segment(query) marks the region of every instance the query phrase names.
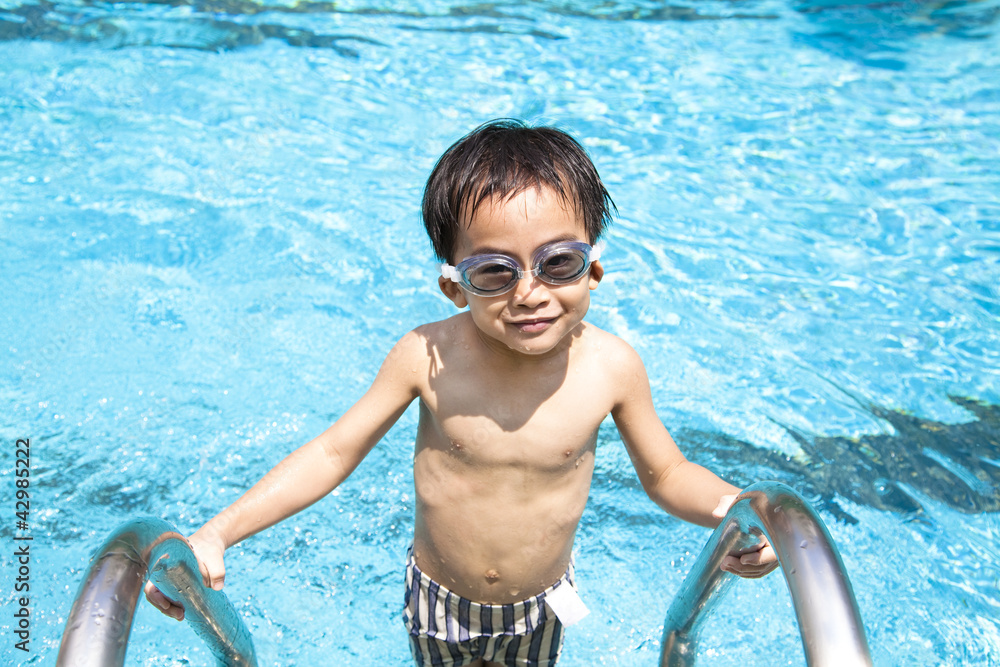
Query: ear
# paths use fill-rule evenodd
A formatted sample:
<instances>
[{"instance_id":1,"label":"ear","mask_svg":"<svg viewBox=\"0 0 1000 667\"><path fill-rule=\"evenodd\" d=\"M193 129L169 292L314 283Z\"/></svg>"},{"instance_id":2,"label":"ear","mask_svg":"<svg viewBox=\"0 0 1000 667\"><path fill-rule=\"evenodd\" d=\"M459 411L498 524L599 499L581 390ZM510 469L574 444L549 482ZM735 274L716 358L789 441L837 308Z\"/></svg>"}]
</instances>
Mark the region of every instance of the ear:
<instances>
[{"instance_id":1,"label":"ear","mask_svg":"<svg viewBox=\"0 0 1000 667\"><path fill-rule=\"evenodd\" d=\"M591 290L595 290L602 279L604 275L604 269L598 260L591 263L590 269L589 288Z\"/></svg>"},{"instance_id":2,"label":"ear","mask_svg":"<svg viewBox=\"0 0 1000 667\"><path fill-rule=\"evenodd\" d=\"M455 304L456 307L461 309L468 305L467 297L464 291L460 288L458 284L443 276L438 278L439 287L444 295Z\"/></svg>"}]
</instances>

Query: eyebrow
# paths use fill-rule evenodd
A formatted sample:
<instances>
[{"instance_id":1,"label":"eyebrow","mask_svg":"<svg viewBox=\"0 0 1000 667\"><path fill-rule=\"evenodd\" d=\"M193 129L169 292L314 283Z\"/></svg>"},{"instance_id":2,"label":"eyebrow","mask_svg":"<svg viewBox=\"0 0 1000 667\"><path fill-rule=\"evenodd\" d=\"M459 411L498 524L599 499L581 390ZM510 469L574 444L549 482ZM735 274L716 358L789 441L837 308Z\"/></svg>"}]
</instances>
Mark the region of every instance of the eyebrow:
<instances>
[{"instance_id":1,"label":"eyebrow","mask_svg":"<svg viewBox=\"0 0 1000 667\"><path fill-rule=\"evenodd\" d=\"M470 252L469 256L492 254L509 255L509 251L490 246L478 246ZM583 241L573 234L563 234L547 241L532 251L532 255L540 248L550 244L568 241L587 242Z\"/></svg>"}]
</instances>

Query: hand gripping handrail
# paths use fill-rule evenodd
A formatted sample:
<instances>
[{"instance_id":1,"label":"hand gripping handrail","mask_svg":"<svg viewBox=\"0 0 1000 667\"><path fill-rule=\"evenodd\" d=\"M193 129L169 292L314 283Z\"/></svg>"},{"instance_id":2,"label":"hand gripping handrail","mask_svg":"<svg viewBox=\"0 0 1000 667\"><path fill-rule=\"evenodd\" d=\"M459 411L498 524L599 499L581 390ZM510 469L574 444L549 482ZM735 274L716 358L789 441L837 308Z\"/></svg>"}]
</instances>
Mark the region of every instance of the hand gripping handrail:
<instances>
[{"instance_id":1,"label":"hand gripping handrail","mask_svg":"<svg viewBox=\"0 0 1000 667\"><path fill-rule=\"evenodd\" d=\"M695 663L698 630L707 613L717 604L737 576L720 570L721 561L730 552L751 548L762 533L766 535L778 557L795 608L808 666L817 667L871 666L872 662L855 597L838 552L821 520L800 495L785 485L775 482L761 482L748 487L738 497L700 555L670 607L665 621L660 667L689 667Z\"/></svg>"},{"instance_id":2,"label":"hand gripping handrail","mask_svg":"<svg viewBox=\"0 0 1000 667\"><path fill-rule=\"evenodd\" d=\"M124 524L115 531L93 557L86 577L76 597L67 622L56 663L57 667L111 667L123 665L129 636L137 604L148 576L168 598L181 602L185 609L185 618L206 643L222 667L256 667L257 663L251 636L243 622L224 593L210 589L204 585L196 559L185 538L164 521L154 518L142 518Z\"/></svg>"}]
</instances>

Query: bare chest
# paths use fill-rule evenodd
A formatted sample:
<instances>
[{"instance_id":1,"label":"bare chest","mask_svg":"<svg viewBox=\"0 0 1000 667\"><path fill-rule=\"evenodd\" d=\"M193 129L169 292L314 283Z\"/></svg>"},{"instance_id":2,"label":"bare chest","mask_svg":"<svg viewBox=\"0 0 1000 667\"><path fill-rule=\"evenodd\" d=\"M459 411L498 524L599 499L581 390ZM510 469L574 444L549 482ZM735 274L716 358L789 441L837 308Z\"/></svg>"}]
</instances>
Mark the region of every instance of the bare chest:
<instances>
[{"instance_id":1,"label":"bare chest","mask_svg":"<svg viewBox=\"0 0 1000 667\"><path fill-rule=\"evenodd\" d=\"M578 467L588 454L592 456L597 431L609 409L583 392L555 390L541 400L536 394L513 387L490 385L458 392L438 394L434 405L422 405L420 446L431 448L457 465L479 468L518 468L540 472L554 472Z\"/></svg>"}]
</instances>

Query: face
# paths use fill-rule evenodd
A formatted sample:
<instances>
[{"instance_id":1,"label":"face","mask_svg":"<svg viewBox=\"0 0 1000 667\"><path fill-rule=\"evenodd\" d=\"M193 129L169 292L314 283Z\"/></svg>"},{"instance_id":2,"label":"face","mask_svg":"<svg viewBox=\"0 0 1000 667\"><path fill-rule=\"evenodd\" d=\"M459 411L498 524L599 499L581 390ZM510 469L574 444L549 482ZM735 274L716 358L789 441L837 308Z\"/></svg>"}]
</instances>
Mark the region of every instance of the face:
<instances>
[{"instance_id":1,"label":"face","mask_svg":"<svg viewBox=\"0 0 1000 667\"><path fill-rule=\"evenodd\" d=\"M512 290L497 296L479 296L466 291L456 283L442 278L439 283L443 292L460 308L469 305L470 313L484 341L495 349L529 355L543 355L561 349L561 345L583 320L589 306L589 292L596 288L604 272L596 260L578 281L563 285L549 285L536 276L527 276L518 281ZM483 203L468 222L459 229L452 265L471 256L492 253L507 255L516 261L522 269L530 270L535 252L544 245L557 241L588 241L584 224L574 207L549 188L539 190L531 188L510 199Z\"/></svg>"}]
</instances>

